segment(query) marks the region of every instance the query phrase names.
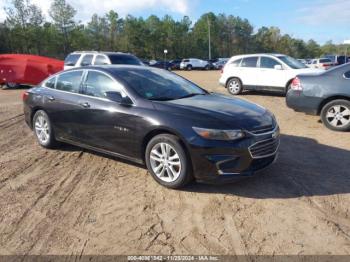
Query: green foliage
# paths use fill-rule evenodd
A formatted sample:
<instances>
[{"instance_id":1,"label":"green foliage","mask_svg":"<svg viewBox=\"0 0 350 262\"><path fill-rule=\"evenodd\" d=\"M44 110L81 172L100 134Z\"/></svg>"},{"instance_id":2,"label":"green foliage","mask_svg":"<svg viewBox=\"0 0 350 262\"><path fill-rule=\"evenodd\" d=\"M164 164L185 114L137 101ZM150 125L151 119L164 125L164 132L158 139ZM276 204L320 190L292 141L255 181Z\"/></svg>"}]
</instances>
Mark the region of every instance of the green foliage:
<instances>
[{"instance_id":1,"label":"green foliage","mask_svg":"<svg viewBox=\"0 0 350 262\"><path fill-rule=\"evenodd\" d=\"M331 41L321 46L312 39L307 42L282 33L278 27L262 27L256 30L248 20L237 16L222 14L217 15L211 12L204 14L193 24L189 17L185 16L179 21L175 21L171 16L167 15L162 18L152 15L145 19L129 15L124 18L120 18L117 12L113 10L102 16L93 13L90 21L85 25L81 24L74 19L77 11L64 0L53 0L49 13L52 22L46 22L41 10L38 6L31 4L30 0L11 0L11 7L6 8L7 17L4 23L0 23L0 53L30 53L62 58L68 53L75 50L96 50L129 52L143 58L156 59L162 59L164 55L163 50L168 49L168 59L176 58L195 57L208 59L208 33L210 25L211 47L212 57L230 57L238 54L267 52L282 53L299 58L310 58L319 57L325 54L343 54L347 47L343 45L335 45Z\"/></svg>"}]
</instances>

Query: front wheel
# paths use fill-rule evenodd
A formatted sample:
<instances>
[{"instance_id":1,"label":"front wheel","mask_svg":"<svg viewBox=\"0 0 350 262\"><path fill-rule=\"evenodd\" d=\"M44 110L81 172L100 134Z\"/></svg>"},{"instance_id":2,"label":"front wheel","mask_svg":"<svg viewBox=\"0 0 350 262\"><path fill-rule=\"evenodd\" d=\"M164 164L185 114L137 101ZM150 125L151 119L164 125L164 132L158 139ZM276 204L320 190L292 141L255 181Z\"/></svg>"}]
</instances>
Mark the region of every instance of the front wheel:
<instances>
[{"instance_id":1,"label":"front wheel","mask_svg":"<svg viewBox=\"0 0 350 262\"><path fill-rule=\"evenodd\" d=\"M35 114L33 118L33 128L37 139L39 143L42 147L49 148L53 148L56 144L56 140L55 140L53 131L51 123L49 118L45 111L41 110L38 110Z\"/></svg>"},{"instance_id":2,"label":"front wheel","mask_svg":"<svg viewBox=\"0 0 350 262\"><path fill-rule=\"evenodd\" d=\"M191 71L193 67L191 66L193 65L189 65L186 67L187 71Z\"/></svg>"},{"instance_id":3,"label":"front wheel","mask_svg":"<svg viewBox=\"0 0 350 262\"><path fill-rule=\"evenodd\" d=\"M148 170L156 181L160 184L166 187L171 188L180 188L188 184L192 179L192 170L190 161L187 156L183 147L180 142L179 138L173 135L167 134L162 134L156 136L148 143L145 154L145 158Z\"/></svg>"},{"instance_id":4,"label":"front wheel","mask_svg":"<svg viewBox=\"0 0 350 262\"><path fill-rule=\"evenodd\" d=\"M321 114L321 118L324 125L328 128L335 131L349 131L350 129L350 101L341 99L337 100L335 100L328 103L322 108Z\"/></svg>"},{"instance_id":5,"label":"front wheel","mask_svg":"<svg viewBox=\"0 0 350 262\"><path fill-rule=\"evenodd\" d=\"M233 95L237 95L241 93L242 91L242 85L241 81L237 78L232 78L227 82L226 87L229 93Z\"/></svg>"}]
</instances>

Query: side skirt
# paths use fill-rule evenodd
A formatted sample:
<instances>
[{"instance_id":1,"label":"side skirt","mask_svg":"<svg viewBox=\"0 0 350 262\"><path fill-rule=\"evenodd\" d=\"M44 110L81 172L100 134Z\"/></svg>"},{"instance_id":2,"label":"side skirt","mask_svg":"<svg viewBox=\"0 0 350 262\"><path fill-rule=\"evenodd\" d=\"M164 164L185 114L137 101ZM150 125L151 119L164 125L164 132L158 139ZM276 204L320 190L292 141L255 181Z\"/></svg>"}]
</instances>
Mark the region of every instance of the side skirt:
<instances>
[{"instance_id":1,"label":"side skirt","mask_svg":"<svg viewBox=\"0 0 350 262\"><path fill-rule=\"evenodd\" d=\"M137 158L135 158L127 156L117 153L111 151L98 148L84 144L74 141L62 138L56 138L56 140L69 144L83 148L101 153L115 157L123 159L143 165L144 163L144 161Z\"/></svg>"}]
</instances>

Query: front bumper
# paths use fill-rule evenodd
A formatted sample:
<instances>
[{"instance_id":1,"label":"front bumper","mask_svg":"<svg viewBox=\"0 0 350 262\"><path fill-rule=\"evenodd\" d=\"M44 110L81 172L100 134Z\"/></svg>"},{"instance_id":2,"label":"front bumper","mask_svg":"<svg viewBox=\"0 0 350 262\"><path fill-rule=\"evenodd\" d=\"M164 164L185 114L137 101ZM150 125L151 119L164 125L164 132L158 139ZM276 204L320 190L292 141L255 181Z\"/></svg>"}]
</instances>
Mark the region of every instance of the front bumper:
<instances>
[{"instance_id":1,"label":"front bumper","mask_svg":"<svg viewBox=\"0 0 350 262\"><path fill-rule=\"evenodd\" d=\"M208 141L198 138L190 144L190 153L195 177L197 181L209 183L222 183L239 180L246 177L251 177L258 171L267 167L276 161L279 144L278 126L274 131L266 134L249 136L237 142L231 141Z\"/></svg>"}]
</instances>

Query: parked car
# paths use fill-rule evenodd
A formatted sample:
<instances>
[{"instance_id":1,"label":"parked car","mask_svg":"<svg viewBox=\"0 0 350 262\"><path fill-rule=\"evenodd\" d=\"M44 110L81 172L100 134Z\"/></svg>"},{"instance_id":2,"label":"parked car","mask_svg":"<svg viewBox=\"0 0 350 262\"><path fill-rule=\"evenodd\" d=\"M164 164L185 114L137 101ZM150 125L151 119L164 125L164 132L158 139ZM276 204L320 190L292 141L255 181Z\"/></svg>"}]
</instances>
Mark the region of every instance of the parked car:
<instances>
[{"instance_id":1,"label":"parked car","mask_svg":"<svg viewBox=\"0 0 350 262\"><path fill-rule=\"evenodd\" d=\"M324 125L330 129L338 131L350 131L350 64L345 64L341 66L333 68L318 75L300 75L293 80L291 87L287 94L286 100L288 107L293 108L294 110L316 115L320 115Z\"/></svg>"},{"instance_id":2,"label":"parked car","mask_svg":"<svg viewBox=\"0 0 350 262\"><path fill-rule=\"evenodd\" d=\"M189 58L191 59L183 59L181 63L180 64L180 69L185 70L199 69L210 70L211 65L210 64L208 61L203 60L194 58Z\"/></svg>"},{"instance_id":3,"label":"parked car","mask_svg":"<svg viewBox=\"0 0 350 262\"><path fill-rule=\"evenodd\" d=\"M172 70L174 66L171 62L167 61L154 61L150 62L149 66L153 67L167 70L171 71Z\"/></svg>"},{"instance_id":4,"label":"parked car","mask_svg":"<svg viewBox=\"0 0 350 262\"><path fill-rule=\"evenodd\" d=\"M15 88L21 85L37 85L46 78L51 75L63 70L63 61L47 57L33 55L19 54L4 54L0 56L0 88L2 85L6 88Z\"/></svg>"},{"instance_id":5,"label":"parked car","mask_svg":"<svg viewBox=\"0 0 350 262\"><path fill-rule=\"evenodd\" d=\"M294 58L281 54L253 54L251 55L241 55L232 57L226 64L222 71L221 77L219 81L220 84L227 88L228 92L234 95L238 95L244 90L264 90L277 91L286 93L291 83L295 76L301 73L313 73L318 72L321 70L309 68Z\"/></svg>"},{"instance_id":6,"label":"parked car","mask_svg":"<svg viewBox=\"0 0 350 262\"><path fill-rule=\"evenodd\" d=\"M141 59L141 61L144 65L149 66L150 62L148 59Z\"/></svg>"},{"instance_id":7,"label":"parked car","mask_svg":"<svg viewBox=\"0 0 350 262\"><path fill-rule=\"evenodd\" d=\"M333 65L336 66L344 64L349 62L350 60L349 58L344 55L326 55L323 57L330 59Z\"/></svg>"},{"instance_id":8,"label":"parked car","mask_svg":"<svg viewBox=\"0 0 350 262\"><path fill-rule=\"evenodd\" d=\"M23 93L25 121L33 130L40 145L47 148L53 147L57 141L65 142L146 165L149 171L156 181L165 186L172 188L182 187L194 178L199 181L225 182L249 176L274 162L279 144L279 128L274 116L268 110L253 103L219 94L210 93L191 82L171 72L150 67L130 66L96 66L72 69L52 76L36 87Z\"/></svg>"},{"instance_id":9,"label":"parked car","mask_svg":"<svg viewBox=\"0 0 350 262\"><path fill-rule=\"evenodd\" d=\"M77 51L72 53L67 56L64 62L64 70L70 69L75 67L79 67L93 65L101 65L118 64L135 65L144 66L141 60L135 56L131 54L124 53L118 52L108 52L86 51Z\"/></svg>"},{"instance_id":10,"label":"parked car","mask_svg":"<svg viewBox=\"0 0 350 262\"><path fill-rule=\"evenodd\" d=\"M326 58L321 58L317 59L313 59L310 64L309 67L314 68L326 69L326 70L332 67L333 65L332 61L330 59Z\"/></svg>"},{"instance_id":11,"label":"parked car","mask_svg":"<svg viewBox=\"0 0 350 262\"><path fill-rule=\"evenodd\" d=\"M220 70L224 67L228 60L220 60L218 61L213 63L213 65L214 69L219 70Z\"/></svg>"},{"instance_id":12,"label":"parked car","mask_svg":"<svg viewBox=\"0 0 350 262\"><path fill-rule=\"evenodd\" d=\"M180 69L180 65L182 61L182 59L174 59L176 60L171 60L170 62L172 65L172 70L178 70Z\"/></svg>"}]
</instances>

